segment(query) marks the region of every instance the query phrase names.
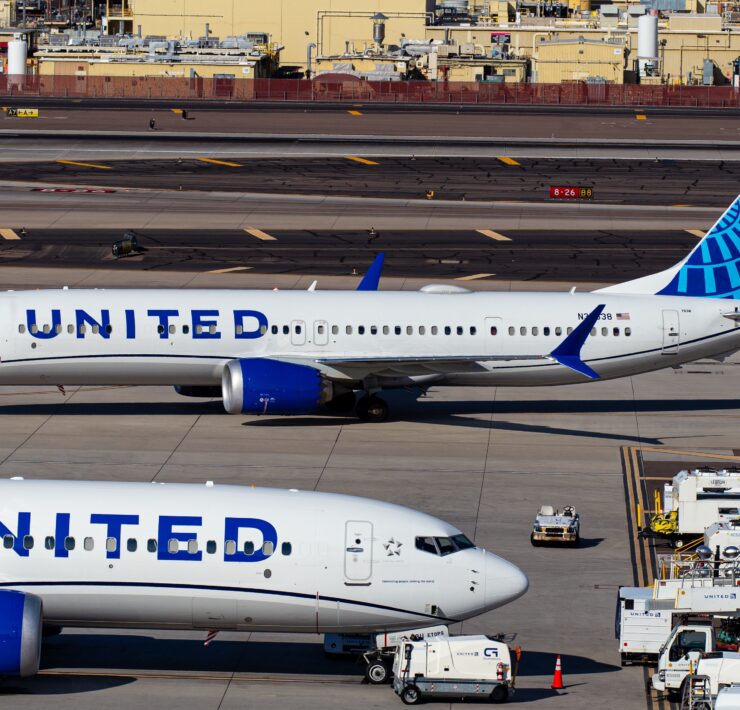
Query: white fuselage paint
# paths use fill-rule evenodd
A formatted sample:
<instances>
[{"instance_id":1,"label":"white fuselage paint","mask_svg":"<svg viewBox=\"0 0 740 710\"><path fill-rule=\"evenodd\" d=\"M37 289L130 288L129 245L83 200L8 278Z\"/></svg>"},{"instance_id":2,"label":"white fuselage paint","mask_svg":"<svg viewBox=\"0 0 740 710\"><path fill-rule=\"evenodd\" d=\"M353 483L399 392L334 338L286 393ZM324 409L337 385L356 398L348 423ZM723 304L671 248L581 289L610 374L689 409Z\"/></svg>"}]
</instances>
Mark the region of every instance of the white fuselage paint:
<instances>
[{"instance_id":1,"label":"white fuselage paint","mask_svg":"<svg viewBox=\"0 0 740 710\"><path fill-rule=\"evenodd\" d=\"M461 532L439 519L401 506L346 495L221 485L19 480L0 480L0 587L41 596L45 623L71 626L310 632L346 631L364 632L409 628L466 619L511 601L527 591L527 579L516 566L476 546L443 556L416 549L416 536L448 538ZM275 547L260 554L267 539Z\"/></svg>"},{"instance_id":2,"label":"white fuselage paint","mask_svg":"<svg viewBox=\"0 0 740 710\"><path fill-rule=\"evenodd\" d=\"M481 293L435 294L416 292L338 292L203 290L53 290L10 292L0 295L0 319L4 325L0 348L0 384L83 384L218 385L226 362L241 357L271 358L313 364L335 382L356 383L371 375L381 384L404 383L402 364L382 371L368 367L337 368L321 360L354 359L457 357L475 359L476 368L459 367L451 360L426 378L414 372L407 380L440 384L498 385L518 386L579 383L587 378L550 360L521 360L521 356L547 356L565 337L568 329L601 303L606 306L593 335L586 340L580 356L605 379L651 371L740 348L740 324L722 316L736 308L734 300L603 293ZM237 338L234 310L256 311L264 315L267 326L261 337ZM111 331L107 339L88 324L82 334L77 331L76 311L80 309L100 321L102 308L109 312ZM45 340L29 333L27 310L35 310L38 335L52 328L52 308L60 312L59 334ZM158 333L159 317L146 315L152 309L178 312L168 319L166 333ZM201 332L215 337L196 338L192 311L218 311L218 315L200 316ZM245 331L257 331L260 321L248 315L239 322ZM135 337L131 333L126 311L134 313Z\"/></svg>"}]
</instances>

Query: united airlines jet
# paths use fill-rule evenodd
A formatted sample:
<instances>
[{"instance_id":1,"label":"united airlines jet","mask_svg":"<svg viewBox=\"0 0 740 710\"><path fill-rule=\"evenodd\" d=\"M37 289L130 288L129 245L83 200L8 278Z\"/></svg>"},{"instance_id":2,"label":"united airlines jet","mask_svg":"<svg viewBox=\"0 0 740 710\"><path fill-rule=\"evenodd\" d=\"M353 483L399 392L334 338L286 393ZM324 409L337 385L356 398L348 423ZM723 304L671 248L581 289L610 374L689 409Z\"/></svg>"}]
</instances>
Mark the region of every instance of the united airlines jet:
<instances>
[{"instance_id":1,"label":"united airlines jet","mask_svg":"<svg viewBox=\"0 0 740 710\"><path fill-rule=\"evenodd\" d=\"M382 255L374 263L357 291L145 290L56 290L10 292L0 296L0 318L5 325L0 354L0 384L115 385L175 385L183 395L221 396L228 413L291 414L312 412L322 405L334 412L355 410L362 420L383 421L389 409L378 393L389 388L455 385L558 385L621 377L679 365L703 357L716 357L740 349L740 201L738 197L686 259L664 272L588 293L474 293L456 286L431 285L418 292L377 292Z\"/></svg>"},{"instance_id":2,"label":"united airlines jet","mask_svg":"<svg viewBox=\"0 0 740 710\"><path fill-rule=\"evenodd\" d=\"M220 485L52 481L12 479L0 482L0 675L32 675L38 670L42 635L64 626L169 629L259 631L361 633L449 624L483 613L520 597L528 588L528 578L513 564L476 546L461 531L436 518L397 505L344 495Z\"/></svg>"}]
</instances>

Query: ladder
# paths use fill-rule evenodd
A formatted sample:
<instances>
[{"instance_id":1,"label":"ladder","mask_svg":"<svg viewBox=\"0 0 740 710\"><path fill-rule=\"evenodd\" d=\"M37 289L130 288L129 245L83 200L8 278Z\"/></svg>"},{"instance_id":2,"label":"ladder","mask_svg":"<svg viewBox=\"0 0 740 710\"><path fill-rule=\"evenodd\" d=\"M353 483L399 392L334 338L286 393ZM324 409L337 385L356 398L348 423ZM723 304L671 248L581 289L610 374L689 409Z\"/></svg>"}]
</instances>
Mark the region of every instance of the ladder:
<instances>
[{"instance_id":1,"label":"ladder","mask_svg":"<svg viewBox=\"0 0 740 710\"><path fill-rule=\"evenodd\" d=\"M713 710L714 706L711 693L711 686L709 677L705 675L696 675L690 674L687 679L681 704L681 710Z\"/></svg>"}]
</instances>

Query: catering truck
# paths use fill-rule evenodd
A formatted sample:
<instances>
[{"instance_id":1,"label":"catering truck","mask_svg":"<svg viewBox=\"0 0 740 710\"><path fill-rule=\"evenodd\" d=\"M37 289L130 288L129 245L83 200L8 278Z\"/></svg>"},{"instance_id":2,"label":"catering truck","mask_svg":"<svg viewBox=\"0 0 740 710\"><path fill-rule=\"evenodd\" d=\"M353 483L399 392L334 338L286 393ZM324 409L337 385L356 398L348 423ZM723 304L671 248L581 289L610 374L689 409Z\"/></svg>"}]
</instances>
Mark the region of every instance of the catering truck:
<instances>
[{"instance_id":1,"label":"catering truck","mask_svg":"<svg viewBox=\"0 0 740 710\"><path fill-rule=\"evenodd\" d=\"M637 663L656 664L660 650L670 633L673 623L674 610L666 608L652 609L653 587L620 587L618 595L615 631L619 644L620 657L622 667Z\"/></svg>"},{"instance_id":2,"label":"catering truck","mask_svg":"<svg viewBox=\"0 0 740 710\"><path fill-rule=\"evenodd\" d=\"M434 640L404 641L395 655L393 669L393 689L407 706L418 704L427 699L486 699L494 703L503 703L514 691L515 674L510 651L507 645L488 636L458 636Z\"/></svg>"},{"instance_id":3,"label":"catering truck","mask_svg":"<svg viewBox=\"0 0 740 710\"><path fill-rule=\"evenodd\" d=\"M732 468L717 470L710 468L682 470L668 483L664 485L662 510L651 517L649 527L643 533L668 538L677 547L681 546L692 539L702 535L707 527L721 520L732 520L740 517L740 469Z\"/></svg>"}]
</instances>

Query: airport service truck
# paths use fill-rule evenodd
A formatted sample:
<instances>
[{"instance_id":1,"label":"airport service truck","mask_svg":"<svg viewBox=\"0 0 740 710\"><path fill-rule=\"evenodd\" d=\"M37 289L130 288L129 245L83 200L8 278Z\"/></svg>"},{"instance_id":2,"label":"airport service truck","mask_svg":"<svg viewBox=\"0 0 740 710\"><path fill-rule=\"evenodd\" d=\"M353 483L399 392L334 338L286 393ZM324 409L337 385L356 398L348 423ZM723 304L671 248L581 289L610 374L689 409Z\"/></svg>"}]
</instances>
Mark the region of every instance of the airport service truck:
<instances>
[{"instance_id":1,"label":"airport service truck","mask_svg":"<svg viewBox=\"0 0 740 710\"><path fill-rule=\"evenodd\" d=\"M690 540L703 534L706 528L720 520L740 517L740 469L730 468L719 470L706 468L680 471L664 488L663 507L662 512L654 515L650 518L649 531L654 535L670 539L677 548Z\"/></svg>"},{"instance_id":2,"label":"airport service truck","mask_svg":"<svg viewBox=\"0 0 740 710\"><path fill-rule=\"evenodd\" d=\"M724 652L726 653L710 653L698 658L693 669L696 676L706 676L709 682L709 691L713 697L717 697L721 689L730 686L734 683L740 683L740 653Z\"/></svg>"},{"instance_id":3,"label":"airport service truck","mask_svg":"<svg viewBox=\"0 0 740 710\"><path fill-rule=\"evenodd\" d=\"M395 655L393 669L393 689L407 706L418 704L427 699L486 699L494 703L504 703L513 691L515 678L510 651L506 644L487 636L459 636L432 640L404 641Z\"/></svg>"},{"instance_id":4,"label":"airport service truck","mask_svg":"<svg viewBox=\"0 0 740 710\"><path fill-rule=\"evenodd\" d=\"M659 652L670 633L674 622L674 610L666 608L650 609L654 593L652 587L620 587L618 596L615 631L619 644L620 657L622 666L638 663L654 664L658 661Z\"/></svg>"}]
</instances>

